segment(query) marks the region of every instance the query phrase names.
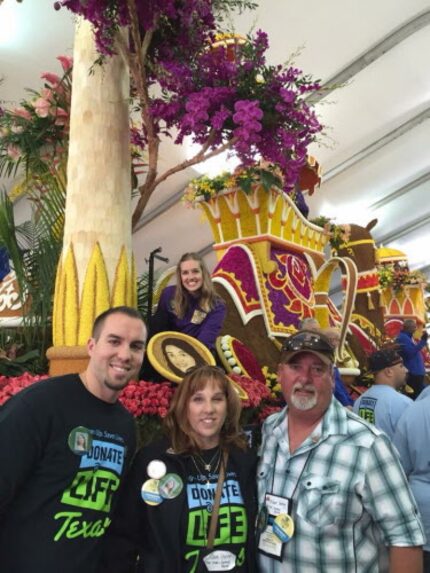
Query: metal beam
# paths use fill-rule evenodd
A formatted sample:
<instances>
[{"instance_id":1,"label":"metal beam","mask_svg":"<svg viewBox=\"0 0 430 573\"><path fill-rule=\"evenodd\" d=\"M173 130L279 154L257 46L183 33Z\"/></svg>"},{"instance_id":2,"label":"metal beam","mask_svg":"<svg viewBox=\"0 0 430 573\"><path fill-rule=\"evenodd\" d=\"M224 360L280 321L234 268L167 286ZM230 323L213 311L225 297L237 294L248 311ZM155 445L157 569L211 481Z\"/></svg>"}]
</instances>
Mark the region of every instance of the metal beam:
<instances>
[{"instance_id":1,"label":"metal beam","mask_svg":"<svg viewBox=\"0 0 430 573\"><path fill-rule=\"evenodd\" d=\"M173 206L180 200L184 193L183 188L181 190L175 193L168 198L159 205L148 212L149 213L144 214L135 227L133 233L141 229L141 228L155 219L171 208Z\"/></svg>"},{"instance_id":2,"label":"metal beam","mask_svg":"<svg viewBox=\"0 0 430 573\"><path fill-rule=\"evenodd\" d=\"M394 232L388 234L374 241L379 245L387 244L396 240L404 236L408 235L412 232L418 230L426 225L430 224L430 213L423 216L414 220L407 224L397 228Z\"/></svg>"},{"instance_id":3,"label":"metal beam","mask_svg":"<svg viewBox=\"0 0 430 573\"><path fill-rule=\"evenodd\" d=\"M419 177L409 182L409 183L384 197L380 200L370 205L369 209L373 211L377 210L385 206L399 198L407 193L412 190L416 188L430 180L430 171L428 171Z\"/></svg>"},{"instance_id":4,"label":"metal beam","mask_svg":"<svg viewBox=\"0 0 430 573\"><path fill-rule=\"evenodd\" d=\"M339 72L331 77L323 84L320 92L307 97L307 101L312 104L322 100L329 94L342 85L379 58L418 31L430 24L430 10L425 10L386 36L354 61Z\"/></svg>"},{"instance_id":5,"label":"metal beam","mask_svg":"<svg viewBox=\"0 0 430 573\"><path fill-rule=\"evenodd\" d=\"M424 121L430 119L430 106L396 128L377 140L373 142L345 160L326 172L322 179L324 183L331 179L332 179L351 167L390 143L396 139L404 135L419 125Z\"/></svg>"}]
</instances>

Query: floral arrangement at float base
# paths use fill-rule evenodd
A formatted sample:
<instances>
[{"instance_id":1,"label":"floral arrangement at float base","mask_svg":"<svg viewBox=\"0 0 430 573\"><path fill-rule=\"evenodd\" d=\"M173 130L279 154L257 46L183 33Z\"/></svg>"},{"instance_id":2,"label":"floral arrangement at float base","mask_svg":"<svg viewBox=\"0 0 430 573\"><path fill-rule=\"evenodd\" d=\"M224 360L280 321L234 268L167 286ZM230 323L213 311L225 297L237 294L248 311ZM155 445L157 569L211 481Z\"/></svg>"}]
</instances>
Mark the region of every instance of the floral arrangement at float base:
<instances>
[{"instance_id":1,"label":"floral arrangement at float base","mask_svg":"<svg viewBox=\"0 0 430 573\"><path fill-rule=\"evenodd\" d=\"M256 4L246 0L163 0L143 2L131 0L63 0L55 3L56 8L65 7L90 21L94 25L97 47L103 59L117 52L127 60L133 82L133 95L142 119L141 137L148 154L147 170L139 189L140 196L133 215L133 227L137 224L152 193L158 185L175 173L229 149L233 151L244 166L251 166L258 157L278 166L284 177L284 191L293 193L300 169L306 161L307 149L323 129L307 97L320 89L320 84L291 64L269 65L265 58L270 43L263 30L236 40L236 35L218 36L224 32L220 20L229 10L254 8ZM182 145L187 136L201 148L193 157L159 174L159 148L162 135L173 138L176 144ZM129 28L131 42L117 32L124 26Z\"/></svg>"},{"instance_id":2,"label":"floral arrangement at float base","mask_svg":"<svg viewBox=\"0 0 430 573\"><path fill-rule=\"evenodd\" d=\"M380 265L378 268L379 283L382 288L392 288L397 293L410 286L427 285L427 278L422 272L418 271L409 270L408 266L397 263L389 265Z\"/></svg>"},{"instance_id":3,"label":"floral arrangement at float base","mask_svg":"<svg viewBox=\"0 0 430 573\"><path fill-rule=\"evenodd\" d=\"M137 425L139 440L141 445L149 443L162 433L162 420L166 416L177 385L169 382L155 383L141 380L130 382L127 387L122 390L119 399L122 404L134 417ZM263 383L257 380L253 380L245 376L231 375L232 379L243 388L247 394L248 398L242 402L242 425L262 423L266 416L280 409L282 405L274 400L268 387ZM35 376L27 372L19 376L9 377L0 375L0 407L16 394L31 385L49 377L47 375Z\"/></svg>"}]
</instances>

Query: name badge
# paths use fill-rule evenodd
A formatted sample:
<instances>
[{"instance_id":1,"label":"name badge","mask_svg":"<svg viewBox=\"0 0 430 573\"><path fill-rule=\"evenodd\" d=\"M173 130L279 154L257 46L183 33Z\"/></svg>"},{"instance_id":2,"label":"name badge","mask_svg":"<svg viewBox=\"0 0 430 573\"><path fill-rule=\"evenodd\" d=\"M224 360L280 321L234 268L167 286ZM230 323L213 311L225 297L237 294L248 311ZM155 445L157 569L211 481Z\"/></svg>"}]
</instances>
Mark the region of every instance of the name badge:
<instances>
[{"instance_id":1,"label":"name badge","mask_svg":"<svg viewBox=\"0 0 430 573\"><path fill-rule=\"evenodd\" d=\"M282 514L290 514L291 506L291 500L288 498L267 493L266 492L265 501L265 505L267 508L269 516L276 516Z\"/></svg>"},{"instance_id":2,"label":"name badge","mask_svg":"<svg viewBox=\"0 0 430 573\"><path fill-rule=\"evenodd\" d=\"M196 309L193 314L190 322L197 325L202 323L206 317L207 315L207 313L203 311Z\"/></svg>"},{"instance_id":3,"label":"name badge","mask_svg":"<svg viewBox=\"0 0 430 573\"><path fill-rule=\"evenodd\" d=\"M282 561L282 551L284 543L290 539L294 531L294 526L292 519L289 515L292 509L292 503L291 499L272 494L266 493L264 506L267 510L267 522L260 534L258 542L258 550L262 553L267 555L279 561Z\"/></svg>"},{"instance_id":4,"label":"name badge","mask_svg":"<svg viewBox=\"0 0 430 573\"><path fill-rule=\"evenodd\" d=\"M204 563L208 571L220 572L223 571L231 571L234 569L236 562L236 555L229 551L221 550L215 550L203 557Z\"/></svg>"},{"instance_id":5,"label":"name badge","mask_svg":"<svg viewBox=\"0 0 430 573\"><path fill-rule=\"evenodd\" d=\"M81 456L88 454L91 449L92 445L92 435L90 430L82 426L77 427L73 428L68 437L68 444L71 451L75 454Z\"/></svg>"},{"instance_id":6,"label":"name badge","mask_svg":"<svg viewBox=\"0 0 430 573\"><path fill-rule=\"evenodd\" d=\"M281 557L283 545L282 541L279 538L272 530L272 526L268 526L260 535L259 539L258 546L259 551L267 555L280 561L282 560Z\"/></svg>"}]
</instances>

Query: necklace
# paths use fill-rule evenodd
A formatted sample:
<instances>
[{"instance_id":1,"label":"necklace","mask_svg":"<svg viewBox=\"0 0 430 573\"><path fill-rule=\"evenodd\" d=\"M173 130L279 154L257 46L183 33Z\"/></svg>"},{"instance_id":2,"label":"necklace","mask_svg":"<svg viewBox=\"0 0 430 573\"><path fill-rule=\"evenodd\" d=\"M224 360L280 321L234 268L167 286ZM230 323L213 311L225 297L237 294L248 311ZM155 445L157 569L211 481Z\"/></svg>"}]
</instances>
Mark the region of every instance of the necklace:
<instances>
[{"instance_id":1,"label":"necklace","mask_svg":"<svg viewBox=\"0 0 430 573\"><path fill-rule=\"evenodd\" d=\"M221 451L219 447L214 455L208 463L198 454L191 455L191 458L194 465L198 474L203 474L206 479L206 486L209 486L211 474L216 474L219 469L221 461Z\"/></svg>"},{"instance_id":2,"label":"necklace","mask_svg":"<svg viewBox=\"0 0 430 573\"><path fill-rule=\"evenodd\" d=\"M203 467L205 471L210 472L215 461L219 464L220 456L220 448L217 448L212 458L211 458L209 462L205 461L202 456L196 453L195 457Z\"/></svg>"}]
</instances>

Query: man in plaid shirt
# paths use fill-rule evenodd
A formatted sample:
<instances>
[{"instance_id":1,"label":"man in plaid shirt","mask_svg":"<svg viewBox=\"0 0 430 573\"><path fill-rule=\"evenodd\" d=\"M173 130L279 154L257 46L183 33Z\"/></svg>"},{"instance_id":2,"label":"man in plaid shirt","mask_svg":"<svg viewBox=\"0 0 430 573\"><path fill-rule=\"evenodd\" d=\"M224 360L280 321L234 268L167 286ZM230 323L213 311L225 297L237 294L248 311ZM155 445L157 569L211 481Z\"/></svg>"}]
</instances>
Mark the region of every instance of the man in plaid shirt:
<instances>
[{"instance_id":1,"label":"man in plaid shirt","mask_svg":"<svg viewBox=\"0 0 430 573\"><path fill-rule=\"evenodd\" d=\"M269 417L264 424L258 478L259 501L258 538L260 573L421 573L424 533L416 505L399 462L397 454L386 435L356 416L333 399L333 348L323 335L309 331L302 331L287 339L283 348L278 374L287 407L282 411Z\"/></svg>"}]
</instances>

